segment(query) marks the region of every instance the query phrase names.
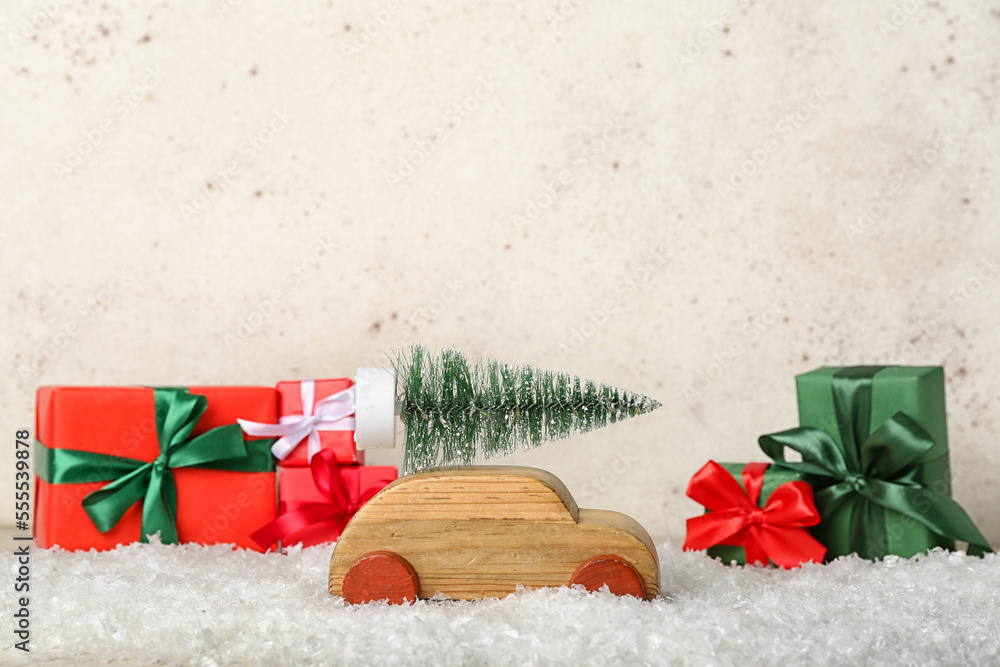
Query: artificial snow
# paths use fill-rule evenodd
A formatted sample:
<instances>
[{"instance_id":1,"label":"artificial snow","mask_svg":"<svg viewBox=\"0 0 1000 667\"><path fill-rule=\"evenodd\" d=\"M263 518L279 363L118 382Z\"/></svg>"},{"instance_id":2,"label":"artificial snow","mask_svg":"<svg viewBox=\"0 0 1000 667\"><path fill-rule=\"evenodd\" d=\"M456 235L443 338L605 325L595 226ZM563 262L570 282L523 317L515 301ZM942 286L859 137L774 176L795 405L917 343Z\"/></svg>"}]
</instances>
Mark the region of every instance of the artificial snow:
<instances>
[{"instance_id":1,"label":"artificial snow","mask_svg":"<svg viewBox=\"0 0 1000 667\"><path fill-rule=\"evenodd\" d=\"M505 599L473 602L423 601L406 608L381 603L352 607L327 593L327 573L332 545L291 549L284 555L237 551L219 546L137 544L106 552L34 551L31 558L31 648L38 658L68 658L88 664L114 660L204 665L239 662L265 664L417 665L636 664L703 665L1000 664L1000 557L975 558L946 552L874 563L852 557L790 571L725 566L699 553L685 553L666 545L660 549L663 597L650 602L569 588L522 591ZM17 597L7 585L2 616L9 627ZM0 560L11 581L18 567L13 553L3 552ZM13 657L11 634L7 634L0 656Z\"/></svg>"}]
</instances>

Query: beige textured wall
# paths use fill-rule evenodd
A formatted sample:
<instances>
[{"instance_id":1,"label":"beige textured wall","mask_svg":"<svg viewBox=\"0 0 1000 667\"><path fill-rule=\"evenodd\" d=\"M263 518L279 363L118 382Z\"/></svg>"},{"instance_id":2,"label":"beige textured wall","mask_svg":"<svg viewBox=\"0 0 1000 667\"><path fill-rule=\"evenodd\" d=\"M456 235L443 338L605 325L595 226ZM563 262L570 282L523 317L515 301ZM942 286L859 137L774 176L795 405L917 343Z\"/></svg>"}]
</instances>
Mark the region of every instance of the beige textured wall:
<instances>
[{"instance_id":1,"label":"beige textured wall","mask_svg":"<svg viewBox=\"0 0 1000 667\"><path fill-rule=\"evenodd\" d=\"M239 0L104 3L93 0L5 0L0 17L0 163L3 348L9 352L3 407L2 489L11 488L13 430L31 422L37 384L271 383L284 378L342 376L379 361L387 347L414 341L561 369L648 393L666 404L653 415L515 457L560 475L583 504L630 512L658 538L683 536L683 520L699 510L682 495L688 477L707 460L757 460L756 436L796 424L793 374L825 364L873 362L946 365L956 495L995 544L1000 542L998 315L1000 240L997 178L1000 11L986 2L779 3L760 0L500 3L285 3ZM12 517L12 492L0 493L0 524Z\"/></svg>"}]
</instances>

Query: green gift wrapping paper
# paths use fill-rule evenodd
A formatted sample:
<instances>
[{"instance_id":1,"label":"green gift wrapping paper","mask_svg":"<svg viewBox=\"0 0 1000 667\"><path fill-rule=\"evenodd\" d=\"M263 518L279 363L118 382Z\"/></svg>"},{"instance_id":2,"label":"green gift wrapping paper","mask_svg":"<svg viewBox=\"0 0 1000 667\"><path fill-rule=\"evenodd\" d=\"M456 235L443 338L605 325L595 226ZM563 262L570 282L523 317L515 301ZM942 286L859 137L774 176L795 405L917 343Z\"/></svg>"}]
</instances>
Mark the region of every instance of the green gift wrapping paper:
<instances>
[{"instance_id":1,"label":"green gift wrapping paper","mask_svg":"<svg viewBox=\"0 0 1000 667\"><path fill-rule=\"evenodd\" d=\"M759 438L761 447L779 465L807 474L805 479L813 486L822 521L810 532L827 547L827 561L854 552L866 558L880 558L892 553L906 558L936 547L955 549L955 539L970 542L970 554L989 551L988 544L961 508L951 498L943 371L941 367L858 366L854 367L825 367L796 377L800 428ZM803 452L803 463L784 461L785 446Z\"/></svg>"},{"instance_id":2,"label":"green gift wrapping paper","mask_svg":"<svg viewBox=\"0 0 1000 667\"><path fill-rule=\"evenodd\" d=\"M788 482L797 481L803 481L804 477L801 473L794 472L771 464L764 473L764 478L757 506L763 508L769 498L776 488ZM710 557L718 558L727 564L734 562L741 565L746 565L745 548L738 546L718 545L708 548L707 553ZM747 463L718 463L736 479L742 489L746 491L742 478L742 472Z\"/></svg>"},{"instance_id":3,"label":"green gift wrapping paper","mask_svg":"<svg viewBox=\"0 0 1000 667\"><path fill-rule=\"evenodd\" d=\"M900 410L911 417L929 433L934 441L933 447L916 460L919 465L918 480L933 491L951 497L951 488L946 419L944 373L942 367L886 367L876 373L872 382L870 422L873 430ZM843 448L836 419L831 386L834 374L842 367L825 367L796 377L800 425L815 427L825 432ZM924 525L894 510L884 510L887 542L886 553L909 557L936 547L955 549L955 541L936 534ZM828 548L827 559L859 551L851 545L849 523L859 499L854 498L845 502L841 509L823 520L812 532Z\"/></svg>"}]
</instances>

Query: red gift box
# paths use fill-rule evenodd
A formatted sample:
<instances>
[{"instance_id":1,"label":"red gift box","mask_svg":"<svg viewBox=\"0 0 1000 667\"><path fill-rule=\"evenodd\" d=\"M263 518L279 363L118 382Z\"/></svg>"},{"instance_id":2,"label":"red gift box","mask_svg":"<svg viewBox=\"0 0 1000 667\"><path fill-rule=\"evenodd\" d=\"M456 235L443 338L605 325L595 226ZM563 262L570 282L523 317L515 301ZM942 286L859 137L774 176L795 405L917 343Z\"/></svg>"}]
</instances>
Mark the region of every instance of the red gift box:
<instances>
[{"instance_id":1,"label":"red gift box","mask_svg":"<svg viewBox=\"0 0 1000 667\"><path fill-rule=\"evenodd\" d=\"M40 387L37 393L36 434L40 443L51 450L69 449L153 462L162 454L157 429L154 389L133 387ZM179 541L207 544L232 543L239 547L261 550L249 534L276 517L276 477L274 472L244 472L222 469L180 467L171 469L177 492L176 528ZM100 533L81 503L87 495L107 486L108 481L77 483L50 483L37 477L34 534L36 544L43 548L58 546L67 550L90 549L106 550L141 539L143 502L136 502L108 532ZM239 417L273 422L277 414L277 392L269 387L190 387L190 393L207 397L207 407L193 428L192 437L219 426L234 424Z\"/></svg>"},{"instance_id":2,"label":"red gift box","mask_svg":"<svg viewBox=\"0 0 1000 667\"><path fill-rule=\"evenodd\" d=\"M705 507L706 513L687 520L687 533L683 550L709 550L709 555L750 563L772 563L787 568L796 567L807 562L822 562L827 549L809 533L808 528L820 523L820 515L816 508L812 487L799 476L766 463L723 464L710 461L692 477L687 490L688 496ZM729 551L733 547L743 548L741 553Z\"/></svg>"},{"instance_id":3,"label":"red gift box","mask_svg":"<svg viewBox=\"0 0 1000 667\"><path fill-rule=\"evenodd\" d=\"M354 513L368 500L397 477L397 468L390 466L354 466L344 467L330 466L317 455L312 468L279 467L279 516L276 524L257 536L265 542L274 539L281 539L285 546L301 543L305 546L311 546L336 540ZM325 493L317 486L313 467L327 467L321 474L340 476L347 494L348 503L339 505L331 497L329 490ZM301 516L298 520L288 521L289 517L297 513Z\"/></svg>"},{"instance_id":4,"label":"red gift box","mask_svg":"<svg viewBox=\"0 0 1000 667\"><path fill-rule=\"evenodd\" d=\"M364 465L364 452L356 449L354 440L353 417L349 423L352 427L348 430L326 430L318 429L319 440L322 449L334 451L340 465ZM284 420L303 415L302 381L286 381L277 383L279 416ZM314 388L314 404L353 386L351 379L343 379L312 380ZM299 445L286 457L281 460L281 467L299 467L308 468L309 462L307 447L307 440L303 439Z\"/></svg>"}]
</instances>

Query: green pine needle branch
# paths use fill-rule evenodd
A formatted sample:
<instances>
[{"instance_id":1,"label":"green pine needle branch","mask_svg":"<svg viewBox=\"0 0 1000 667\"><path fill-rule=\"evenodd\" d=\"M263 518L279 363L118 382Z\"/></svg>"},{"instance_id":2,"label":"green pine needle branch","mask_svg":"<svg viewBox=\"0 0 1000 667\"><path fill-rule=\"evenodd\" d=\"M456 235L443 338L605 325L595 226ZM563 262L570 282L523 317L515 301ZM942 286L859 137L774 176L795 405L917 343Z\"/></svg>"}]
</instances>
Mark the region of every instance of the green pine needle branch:
<instances>
[{"instance_id":1,"label":"green pine needle branch","mask_svg":"<svg viewBox=\"0 0 1000 667\"><path fill-rule=\"evenodd\" d=\"M462 353L448 348L436 354L417 344L408 352L398 352L394 364L397 380L397 399L401 404L401 418L406 428L404 456L404 474L440 466L472 463L477 460L507 455L519 449L532 448L546 442L585 432L660 408L659 402L643 395L566 374L525 365L516 366L492 359L469 362Z\"/></svg>"}]
</instances>

